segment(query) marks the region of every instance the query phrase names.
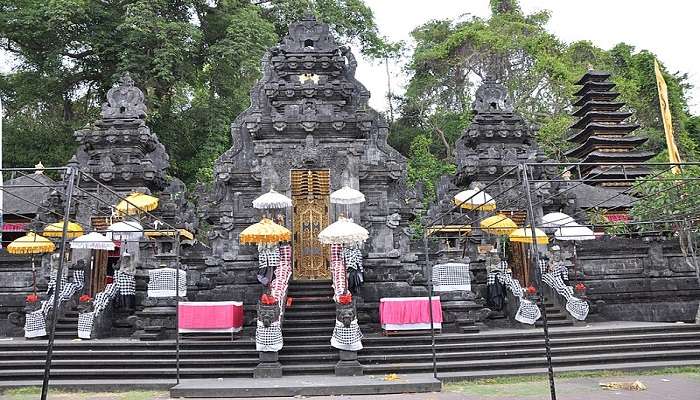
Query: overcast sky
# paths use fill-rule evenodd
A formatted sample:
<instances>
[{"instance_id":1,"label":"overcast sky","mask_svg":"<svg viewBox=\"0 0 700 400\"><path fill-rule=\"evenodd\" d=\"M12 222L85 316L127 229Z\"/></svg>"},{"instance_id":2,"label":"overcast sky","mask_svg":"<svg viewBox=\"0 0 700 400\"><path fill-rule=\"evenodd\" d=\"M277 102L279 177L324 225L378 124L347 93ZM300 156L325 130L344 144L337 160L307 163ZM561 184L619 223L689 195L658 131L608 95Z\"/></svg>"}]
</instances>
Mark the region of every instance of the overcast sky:
<instances>
[{"instance_id":1,"label":"overcast sky","mask_svg":"<svg viewBox=\"0 0 700 400\"><path fill-rule=\"evenodd\" d=\"M700 114L700 20L700 3L696 0L665 0L661 2L637 0L597 0L575 1L551 0L520 0L521 6L526 13L544 9L552 11L548 29L564 41L590 40L596 45L608 50L621 41L654 52L670 71L687 72L694 88L691 93L690 106L692 114ZM364 0L372 8L381 33L393 41L404 40L411 46L409 33L414 28L431 19L455 18L464 14L487 18L490 12L487 0ZM377 110L387 110L386 96L387 84L385 65L376 65L361 60L357 72L358 79L366 85L373 95L369 103ZM406 81L401 65L391 65L392 91L401 94Z\"/></svg>"}]
</instances>

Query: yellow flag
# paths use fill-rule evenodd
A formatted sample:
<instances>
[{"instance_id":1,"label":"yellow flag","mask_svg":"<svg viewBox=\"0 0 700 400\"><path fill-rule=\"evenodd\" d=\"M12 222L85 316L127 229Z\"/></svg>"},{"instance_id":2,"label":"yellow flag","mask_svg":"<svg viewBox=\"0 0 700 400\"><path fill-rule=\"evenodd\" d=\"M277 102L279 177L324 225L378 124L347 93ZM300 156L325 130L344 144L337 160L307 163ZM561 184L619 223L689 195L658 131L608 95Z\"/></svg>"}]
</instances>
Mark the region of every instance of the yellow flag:
<instances>
[{"instance_id":1,"label":"yellow flag","mask_svg":"<svg viewBox=\"0 0 700 400\"><path fill-rule=\"evenodd\" d=\"M657 61L654 59L654 65L659 99L665 134L669 158L669 162L675 164L681 163L680 156L674 138L672 120L668 99L667 85L663 77ZM681 171L679 166L674 166L672 170L674 174L679 174Z\"/></svg>"}]
</instances>

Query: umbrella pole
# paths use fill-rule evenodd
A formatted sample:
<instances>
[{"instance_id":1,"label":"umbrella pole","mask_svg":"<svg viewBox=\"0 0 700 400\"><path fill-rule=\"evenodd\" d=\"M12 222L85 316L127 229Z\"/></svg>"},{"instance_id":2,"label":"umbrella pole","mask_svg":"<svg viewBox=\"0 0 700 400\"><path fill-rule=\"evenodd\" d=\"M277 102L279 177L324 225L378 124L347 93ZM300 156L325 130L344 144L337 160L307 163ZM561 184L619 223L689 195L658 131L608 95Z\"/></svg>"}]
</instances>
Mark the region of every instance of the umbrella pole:
<instances>
[{"instance_id":1,"label":"umbrella pole","mask_svg":"<svg viewBox=\"0 0 700 400\"><path fill-rule=\"evenodd\" d=\"M36 272L35 261L35 257L32 253L31 259L32 265L33 286L33 293L35 296L37 291L36 282Z\"/></svg>"}]
</instances>

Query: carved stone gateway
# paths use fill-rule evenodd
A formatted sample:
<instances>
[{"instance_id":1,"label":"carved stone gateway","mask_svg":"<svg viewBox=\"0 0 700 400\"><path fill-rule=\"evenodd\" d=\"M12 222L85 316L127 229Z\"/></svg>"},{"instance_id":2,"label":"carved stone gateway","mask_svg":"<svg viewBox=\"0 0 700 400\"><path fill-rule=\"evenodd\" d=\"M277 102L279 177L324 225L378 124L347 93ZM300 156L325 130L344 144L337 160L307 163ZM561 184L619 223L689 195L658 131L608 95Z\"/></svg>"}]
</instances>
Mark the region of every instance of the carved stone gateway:
<instances>
[{"instance_id":1,"label":"carved stone gateway","mask_svg":"<svg viewBox=\"0 0 700 400\"><path fill-rule=\"evenodd\" d=\"M292 198L295 206L285 214L287 227L294 231L294 279L328 279L327 250L315 241L319 231L338 217L338 210L328 203L328 193L345 185L361 190L367 197L367 202L351 210L356 221L370 231L370 239L363 251L367 261L367 283L363 289L370 298L392 295L391 290L381 292L378 286L401 287L404 292L412 294L412 281L421 286L425 282L415 257L410 251L408 227L418 203L406 185L406 159L387 144L388 126L378 114L368 106L369 91L354 78L356 61L349 48L337 44L328 26L309 16L290 26L288 35L263 57L263 76L251 91L251 106L234 120L231 129L233 146L218 159L214 167L215 189L209 199L206 216L213 227L209 237L213 254L207 261L209 268L204 276L218 285L215 291L226 290L250 304L259 296L261 289L251 271L255 257L255 247L238 244L238 234L261 217L251 206L251 201L271 188ZM388 268L398 269L408 266L399 279Z\"/></svg>"}]
</instances>

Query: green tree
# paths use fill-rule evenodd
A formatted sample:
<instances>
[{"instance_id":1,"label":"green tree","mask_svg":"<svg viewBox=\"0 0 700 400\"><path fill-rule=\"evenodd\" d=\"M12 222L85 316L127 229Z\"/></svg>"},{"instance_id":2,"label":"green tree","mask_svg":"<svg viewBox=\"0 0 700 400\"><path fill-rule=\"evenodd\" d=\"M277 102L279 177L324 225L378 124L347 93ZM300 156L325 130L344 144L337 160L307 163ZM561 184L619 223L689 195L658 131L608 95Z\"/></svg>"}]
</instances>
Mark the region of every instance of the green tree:
<instances>
[{"instance_id":1,"label":"green tree","mask_svg":"<svg viewBox=\"0 0 700 400\"><path fill-rule=\"evenodd\" d=\"M5 162L9 166L29 166L41 159L47 165L63 165L75 150L72 132L95 119L106 92L123 72L129 71L139 87L145 90L149 109L148 124L166 146L171 157L171 173L190 183L196 179L209 180L213 161L230 146L229 123L249 105L249 90L260 75L260 60L265 51L286 33L287 24L311 9L322 20L331 24L342 41L359 43L365 53L374 56L384 55L396 49L380 37L370 9L360 0L320 0L253 2L246 0L135 0L118 1L42 0L8 0L0 4L0 47L18 63L12 72L0 77L0 93L7 108L5 143L8 149Z\"/></svg>"},{"instance_id":2,"label":"green tree","mask_svg":"<svg viewBox=\"0 0 700 400\"><path fill-rule=\"evenodd\" d=\"M659 159L664 160L665 143L653 67L654 54L622 43L609 50L604 50L585 40L567 44L545 29L550 13L543 11L528 15L523 14L516 0L492 0L491 4L492 14L488 19L473 17L430 21L416 28L411 34L416 43L407 68L410 79L400 105L400 117L395 123L392 142L404 151L415 137L416 131L405 127L417 127L434 138L433 154L442 159L450 160L450 149L460 132L448 132L450 128L468 124L473 95L481 80L488 75L495 77L505 84L512 95L516 110L530 122L539 126L538 142L548 156L563 161L563 154L570 145L564 142L573 119L571 115L575 81L590 68L610 71L623 100L636 113L632 120L642 126L637 133L649 136L647 148L660 153ZM686 74L665 72L677 138L684 160L698 160L698 141L689 133L697 131L695 122L688 114L686 91L688 87Z\"/></svg>"},{"instance_id":3,"label":"green tree","mask_svg":"<svg viewBox=\"0 0 700 400\"><path fill-rule=\"evenodd\" d=\"M424 191L424 203L428 204L434 200L436 195L436 183L442 175L455 173L455 165L441 161L431 153L430 148L432 144L432 140L430 136L420 134L415 137L412 142L410 148L410 159L408 167L408 179L409 183L414 185L419 182L423 185Z\"/></svg>"}]
</instances>

